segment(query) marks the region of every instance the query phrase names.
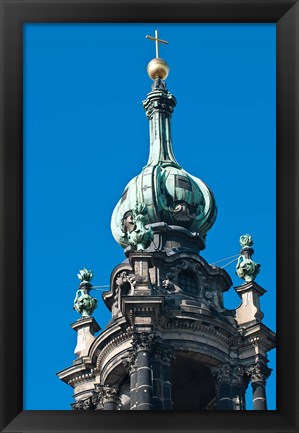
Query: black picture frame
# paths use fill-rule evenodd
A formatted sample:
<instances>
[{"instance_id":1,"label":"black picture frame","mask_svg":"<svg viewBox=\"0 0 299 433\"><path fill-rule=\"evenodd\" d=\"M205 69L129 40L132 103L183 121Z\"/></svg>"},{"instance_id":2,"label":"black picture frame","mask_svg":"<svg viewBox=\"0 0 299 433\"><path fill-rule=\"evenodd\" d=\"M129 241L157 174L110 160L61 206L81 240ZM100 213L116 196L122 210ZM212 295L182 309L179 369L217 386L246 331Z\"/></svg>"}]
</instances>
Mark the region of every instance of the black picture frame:
<instances>
[{"instance_id":1,"label":"black picture frame","mask_svg":"<svg viewBox=\"0 0 299 433\"><path fill-rule=\"evenodd\" d=\"M297 147L298 143L299 11L298 1L292 0L200 0L138 1L62 0L58 2L49 0L0 0L1 12L1 155L1 289L0 293L1 323L1 352L0 388L1 432L141 432L265 432L298 432L297 404L298 400L298 316L296 309L298 305L298 162ZM277 26L277 232L277 302L278 347L277 368L277 411L215 412L116 412L26 411L22 410L23 378L23 367L22 363L23 295L22 196L23 162L22 145L23 132L22 91L22 36L23 24L30 22L235 22L275 22Z\"/></svg>"}]
</instances>

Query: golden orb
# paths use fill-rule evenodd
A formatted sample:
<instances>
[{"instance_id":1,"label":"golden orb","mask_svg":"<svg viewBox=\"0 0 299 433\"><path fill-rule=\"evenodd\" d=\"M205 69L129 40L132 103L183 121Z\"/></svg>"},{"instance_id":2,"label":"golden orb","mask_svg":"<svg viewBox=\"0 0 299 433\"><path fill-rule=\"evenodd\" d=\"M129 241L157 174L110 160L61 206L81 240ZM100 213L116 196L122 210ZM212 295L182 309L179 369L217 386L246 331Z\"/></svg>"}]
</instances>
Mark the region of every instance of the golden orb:
<instances>
[{"instance_id":1,"label":"golden orb","mask_svg":"<svg viewBox=\"0 0 299 433\"><path fill-rule=\"evenodd\" d=\"M149 76L153 81L157 78L166 79L169 73L170 68L169 67L166 61L161 58L154 58L148 63L147 70Z\"/></svg>"}]
</instances>

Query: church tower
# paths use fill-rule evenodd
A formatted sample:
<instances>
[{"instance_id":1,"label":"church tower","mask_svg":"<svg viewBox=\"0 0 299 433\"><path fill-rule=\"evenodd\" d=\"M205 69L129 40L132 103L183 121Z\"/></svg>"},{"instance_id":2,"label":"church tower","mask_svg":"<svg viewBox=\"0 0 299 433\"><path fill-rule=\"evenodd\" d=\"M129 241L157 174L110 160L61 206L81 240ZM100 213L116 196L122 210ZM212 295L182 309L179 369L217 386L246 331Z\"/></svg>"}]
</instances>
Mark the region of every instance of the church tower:
<instances>
[{"instance_id":1,"label":"church tower","mask_svg":"<svg viewBox=\"0 0 299 433\"><path fill-rule=\"evenodd\" d=\"M111 226L114 238L124 249L126 259L112 271L109 290L103 293L103 301L111 312L111 319L99 336L94 335L101 329L92 315L97 302L90 294L92 273L84 268L78 276L81 282L73 305L81 317L71 326L77 333L76 358L72 366L58 373L60 379L74 388L73 410L245 410L245 393L249 383L253 390L253 410L266 410L266 381L271 371L267 366L267 352L275 347L275 334L261 322L263 317L259 299L266 291L254 281L260 266L253 261L252 237L247 234L240 237L241 249L236 271L244 283L234 288L241 299L241 305L233 310L224 308L223 295L232 285L231 278L225 270L207 263L200 253L205 248L206 236L216 219L217 211L213 193L203 181L185 171L176 160L172 149L171 120L177 99L167 90L165 81L169 72L168 64L159 57L158 44L167 42L160 39L156 30L155 37L147 36L156 43L156 57L147 65L147 72L153 81L152 89L142 104L149 122L150 149L148 162L139 175L129 182L113 212Z\"/></svg>"}]
</instances>

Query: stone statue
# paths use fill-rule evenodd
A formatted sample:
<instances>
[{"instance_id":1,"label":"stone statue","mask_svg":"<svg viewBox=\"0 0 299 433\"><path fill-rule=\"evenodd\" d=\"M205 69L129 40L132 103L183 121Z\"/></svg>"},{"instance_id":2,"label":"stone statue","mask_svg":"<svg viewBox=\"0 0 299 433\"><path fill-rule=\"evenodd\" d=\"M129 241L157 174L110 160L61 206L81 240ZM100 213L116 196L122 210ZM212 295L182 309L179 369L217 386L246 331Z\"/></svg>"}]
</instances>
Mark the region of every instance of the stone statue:
<instances>
[{"instance_id":1,"label":"stone statue","mask_svg":"<svg viewBox=\"0 0 299 433\"><path fill-rule=\"evenodd\" d=\"M90 317L97 306L97 299L90 296L89 292L92 288L90 281L93 275L91 270L89 271L85 268L79 271L78 277L81 282L75 296L73 308L80 314L82 318Z\"/></svg>"},{"instance_id":2,"label":"stone statue","mask_svg":"<svg viewBox=\"0 0 299 433\"><path fill-rule=\"evenodd\" d=\"M240 243L242 248L240 252L237 263L236 268L236 274L241 278L245 280L245 283L249 282L254 281L257 275L260 271L261 265L253 261L251 257L255 251L250 247L254 244L253 243L252 235L246 234L240 237Z\"/></svg>"},{"instance_id":3,"label":"stone statue","mask_svg":"<svg viewBox=\"0 0 299 433\"><path fill-rule=\"evenodd\" d=\"M148 228L145 227L146 222L147 208L143 203L137 203L135 208L132 213L131 220L131 230L126 229L126 236L129 243L131 245L138 250L145 250L149 246L152 241L154 237L152 229L150 227Z\"/></svg>"}]
</instances>

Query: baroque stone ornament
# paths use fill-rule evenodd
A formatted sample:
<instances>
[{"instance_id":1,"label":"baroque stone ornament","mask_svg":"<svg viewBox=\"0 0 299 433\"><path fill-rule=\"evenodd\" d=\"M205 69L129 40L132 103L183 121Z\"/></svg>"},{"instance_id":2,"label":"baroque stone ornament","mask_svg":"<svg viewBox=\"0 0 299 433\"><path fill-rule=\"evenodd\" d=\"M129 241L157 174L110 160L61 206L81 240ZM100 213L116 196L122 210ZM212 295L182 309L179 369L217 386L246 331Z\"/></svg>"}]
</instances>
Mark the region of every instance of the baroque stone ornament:
<instances>
[{"instance_id":1,"label":"baroque stone ornament","mask_svg":"<svg viewBox=\"0 0 299 433\"><path fill-rule=\"evenodd\" d=\"M92 402L95 407L95 410L104 410L104 405L107 403L112 403L118 405L120 404L119 391L119 389L117 385L105 384L106 385L96 384L95 387L95 391L92 397Z\"/></svg>"},{"instance_id":2,"label":"baroque stone ornament","mask_svg":"<svg viewBox=\"0 0 299 433\"><path fill-rule=\"evenodd\" d=\"M180 222L194 220L198 212L192 210L190 205L189 204L185 202L180 202L182 203L176 203L172 209L170 209L172 212L173 216L176 221L182 221Z\"/></svg>"},{"instance_id":3,"label":"baroque stone ornament","mask_svg":"<svg viewBox=\"0 0 299 433\"><path fill-rule=\"evenodd\" d=\"M80 314L82 318L90 317L97 306L97 299L90 296L89 292L92 288L92 286L89 282L92 278L92 271L88 271L85 267L84 269L79 271L78 277L81 281L81 282L75 296L73 308Z\"/></svg>"},{"instance_id":4,"label":"baroque stone ornament","mask_svg":"<svg viewBox=\"0 0 299 433\"><path fill-rule=\"evenodd\" d=\"M175 361L175 353L174 349L170 348L163 348L162 352L160 356L161 356L161 360L164 365L171 366Z\"/></svg>"},{"instance_id":5,"label":"baroque stone ornament","mask_svg":"<svg viewBox=\"0 0 299 433\"><path fill-rule=\"evenodd\" d=\"M95 385L95 390L91 398L94 406L95 410L99 411L103 410L103 403L102 399L103 395L102 386L98 384Z\"/></svg>"},{"instance_id":6,"label":"baroque stone ornament","mask_svg":"<svg viewBox=\"0 0 299 433\"><path fill-rule=\"evenodd\" d=\"M83 400L80 400L75 403L71 404L72 410L81 410L83 411L92 410L94 409L94 405L91 397L88 398Z\"/></svg>"},{"instance_id":7,"label":"baroque stone ornament","mask_svg":"<svg viewBox=\"0 0 299 433\"><path fill-rule=\"evenodd\" d=\"M123 226L123 230L125 231L128 242L137 250L145 250L149 246L152 241L154 237L152 229L150 227L146 228L145 226L147 218L147 207L142 203L137 203L135 208L132 213L132 215L129 222L124 221ZM131 228L132 229L128 228L128 224L131 224Z\"/></svg>"},{"instance_id":8,"label":"baroque stone ornament","mask_svg":"<svg viewBox=\"0 0 299 433\"><path fill-rule=\"evenodd\" d=\"M104 404L109 402L117 404L119 404L120 400L119 399L119 390L118 386L114 385L104 385L103 388L103 392L102 403Z\"/></svg>"},{"instance_id":9,"label":"baroque stone ornament","mask_svg":"<svg viewBox=\"0 0 299 433\"><path fill-rule=\"evenodd\" d=\"M134 275L129 275L128 271L123 271L116 275L116 283L119 288L121 288L127 283L128 283L132 286L136 286L134 285L136 284Z\"/></svg>"},{"instance_id":10,"label":"baroque stone ornament","mask_svg":"<svg viewBox=\"0 0 299 433\"><path fill-rule=\"evenodd\" d=\"M246 373L252 382L257 382L257 381L261 382L265 382L266 380L270 375L272 370L263 363L262 362L258 362L258 363L250 365L250 366L246 368Z\"/></svg>"},{"instance_id":11,"label":"baroque stone ornament","mask_svg":"<svg viewBox=\"0 0 299 433\"><path fill-rule=\"evenodd\" d=\"M229 382L231 381L232 373L232 368L230 364L226 363L227 364L222 364L217 367L213 372L213 376L215 377L217 384L224 382Z\"/></svg>"},{"instance_id":12,"label":"baroque stone ornament","mask_svg":"<svg viewBox=\"0 0 299 433\"><path fill-rule=\"evenodd\" d=\"M242 247L237 263L236 268L236 274L241 278L245 280L245 283L254 281L260 270L261 265L253 261L251 257L255 251L250 247L253 245L253 241L251 235L245 234L240 237L240 243Z\"/></svg>"},{"instance_id":13,"label":"baroque stone ornament","mask_svg":"<svg viewBox=\"0 0 299 433\"><path fill-rule=\"evenodd\" d=\"M156 341L158 340L154 341L151 347L152 352L161 363L165 365L170 366L175 362L175 350L172 348L166 345L160 340Z\"/></svg>"},{"instance_id":14,"label":"baroque stone ornament","mask_svg":"<svg viewBox=\"0 0 299 433\"><path fill-rule=\"evenodd\" d=\"M245 370L243 366L242 366L239 365L232 368L232 382L239 383L241 383L243 379L245 372Z\"/></svg>"},{"instance_id":15,"label":"baroque stone ornament","mask_svg":"<svg viewBox=\"0 0 299 433\"><path fill-rule=\"evenodd\" d=\"M131 349L129 352L129 354L122 362L123 366L128 370L130 374L135 371L137 367L137 362L136 364L137 359L136 356L136 352Z\"/></svg>"},{"instance_id":16,"label":"baroque stone ornament","mask_svg":"<svg viewBox=\"0 0 299 433\"><path fill-rule=\"evenodd\" d=\"M166 274L165 278L162 282L162 292L165 292L170 293L175 291L175 289L174 284L169 280L171 280L171 276L170 274Z\"/></svg>"},{"instance_id":17,"label":"baroque stone ornament","mask_svg":"<svg viewBox=\"0 0 299 433\"><path fill-rule=\"evenodd\" d=\"M150 350L154 341L155 335L154 333L134 333L133 335L132 342L133 350L139 351L142 350Z\"/></svg>"}]
</instances>

